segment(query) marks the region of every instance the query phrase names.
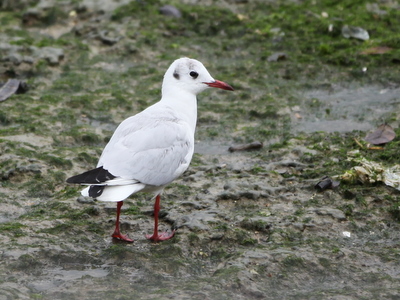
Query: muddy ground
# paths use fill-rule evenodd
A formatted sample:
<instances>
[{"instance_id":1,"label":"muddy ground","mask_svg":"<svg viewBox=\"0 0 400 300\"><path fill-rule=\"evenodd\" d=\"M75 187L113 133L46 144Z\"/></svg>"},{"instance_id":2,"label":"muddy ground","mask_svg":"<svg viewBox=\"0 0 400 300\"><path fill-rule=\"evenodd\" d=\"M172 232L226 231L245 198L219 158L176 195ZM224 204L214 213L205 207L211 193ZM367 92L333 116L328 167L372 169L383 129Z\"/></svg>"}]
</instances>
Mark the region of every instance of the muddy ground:
<instances>
[{"instance_id":1,"label":"muddy ground","mask_svg":"<svg viewBox=\"0 0 400 300\"><path fill-rule=\"evenodd\" d=\"M378 174L371 174L362 184L353 169L359 162L348 158L362 157L388 168L400 162L398 137L378 150L370 150L363 137L385 121L399 134L400 64L400 4L396 1L165 1L161 0L137 1L34 1L0 1L0 72L3 83L12 77L21 80L30 87L0 103L0 299L359 299L400 299L400 191L375 180ZM114 225L115 204L98 202L79 197L79 188L65 184L66 178L94 167L103 148L119 122L159 100L162 77L170 62L181 56L193 57L203 62L214 77L232 84L236 92L211 90L199 95L199 116L196 137L196 153L188 171L165 190L162 198L161 229L177 229L175 238L161 243L151 243L143 237L153 229L151 195L140 194L130 197L123 206L122 230L135 240L132 245L115 241L110 237ZM369 32L369 40L342 37L343 25L361 27ZM314 187L324 175L341 182L337 188L319 191ZM229 146L255 142L263 142L263 148L250 151L228 152ZM351 181L340 180L345 171L354 174Z\"/></svg>"}]
</instances>

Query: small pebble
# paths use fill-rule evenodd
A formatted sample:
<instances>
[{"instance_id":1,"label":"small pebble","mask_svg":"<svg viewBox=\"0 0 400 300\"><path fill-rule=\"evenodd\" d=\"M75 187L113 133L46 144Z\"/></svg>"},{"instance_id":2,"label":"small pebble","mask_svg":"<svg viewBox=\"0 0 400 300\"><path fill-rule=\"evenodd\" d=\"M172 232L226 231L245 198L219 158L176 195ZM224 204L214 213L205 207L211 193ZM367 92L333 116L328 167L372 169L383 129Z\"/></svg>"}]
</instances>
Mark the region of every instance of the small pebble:
<instances>
[{"instance_id":1,"label":"small pebble","mask_svg":"<svg viewBox=\"0 0 400 300\"><path fill-rule=\"evenodd\" d=\"M179 9L178 9L174 6L170 5L166 5L160 8L161 15L162 13L163 15L177 18L181 18L182 15Z\"/></svg>"},{"instance_id":2,"label":"small pebble","mask_svg":"<svg viewBox=\"0 0 400 300\"><path fill-rule=\"evenodd\" d=\"M94 199L89 197L85 197L81 195L81 197L80 195L77 199L77 203L78 202L82 204L90 204L94 203Z\"/></svg>"}]
</instances>

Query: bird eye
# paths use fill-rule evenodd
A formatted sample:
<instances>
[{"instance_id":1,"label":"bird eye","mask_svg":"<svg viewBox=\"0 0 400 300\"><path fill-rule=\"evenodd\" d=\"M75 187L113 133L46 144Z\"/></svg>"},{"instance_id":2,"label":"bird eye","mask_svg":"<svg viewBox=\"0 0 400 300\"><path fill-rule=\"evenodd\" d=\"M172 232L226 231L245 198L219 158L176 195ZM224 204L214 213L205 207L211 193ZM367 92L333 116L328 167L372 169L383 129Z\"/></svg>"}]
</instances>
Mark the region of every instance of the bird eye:
<instances>
[{"instance_id":1,"label":"bird eye","mask_svg":"<svg viewBox=\"0 0 400 300\"><path fill-rule=\"evenodd\" d=\"M199 74L197 72L193 71L192 70L189 74L192 78L196 79L197 78Z\"/></svg>"}]
</instances>

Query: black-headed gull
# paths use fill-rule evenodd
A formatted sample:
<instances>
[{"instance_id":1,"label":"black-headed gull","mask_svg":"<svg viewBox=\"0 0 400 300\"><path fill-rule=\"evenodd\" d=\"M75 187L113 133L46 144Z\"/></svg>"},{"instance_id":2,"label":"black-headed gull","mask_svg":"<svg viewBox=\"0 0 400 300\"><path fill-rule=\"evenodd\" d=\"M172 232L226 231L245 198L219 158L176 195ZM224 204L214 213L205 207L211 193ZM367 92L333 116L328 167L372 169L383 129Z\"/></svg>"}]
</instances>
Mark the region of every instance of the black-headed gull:
<instances>
[{"instance_id":1,"label":"black-headed gull","mask_svg":"<svg viewBox=\"0 0 400 300\"><path fill-rule=\"evenodd\" d=\"M212 77L202 63L194 59L181 58L174 61L165 73L162 86L162 96L161 100L143 111L123 121L118 127L103 151L96 168L68 179L67 182L88 185L81 193L99 200L117 202L117 213L115 229L112 237L128 242L133 242L133 240L120 233L119 224L120 211L124 200L132 194L141 191L155 194L154 215L154 233L145 237L153 241L159 241L166 240L174 236L175 231L158 234L158 215L160 207L160 195L164 187L181 175L189 166L194 150L194 136L197 117L197 102L196 95L209 87L220 88L226 90L234 90L231 86Z\"/></svg>"}]
</instances>

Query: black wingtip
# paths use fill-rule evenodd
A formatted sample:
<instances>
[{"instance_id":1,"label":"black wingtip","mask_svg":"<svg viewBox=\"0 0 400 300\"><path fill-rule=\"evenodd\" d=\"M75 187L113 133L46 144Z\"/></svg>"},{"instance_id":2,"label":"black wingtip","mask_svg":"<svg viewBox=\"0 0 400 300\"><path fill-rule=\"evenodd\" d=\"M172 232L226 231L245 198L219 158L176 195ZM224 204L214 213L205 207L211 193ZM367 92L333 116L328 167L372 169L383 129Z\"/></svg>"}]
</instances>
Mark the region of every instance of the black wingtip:
<instances>
[{"instance_id":1,"label":"black wingtip","mask_svg":"<svg viewBox=\"0 0 400 300\"><path fill-rule=\"evenodd\" d=\"M92 185L91 187L90 185L89 191L88 193L90 197L95 198L96 198L102 195L102 194L104 190L105 186Z\"/></svg>"},{"instance_id":2,"label":"black wingtip","mask_svg":"<svg viewBox=\"0 0 400 300\"><path fill-rule=\"evenodd\" d=\"M81 182L77 182L77 178L81 175L75 175L77 176L73 176L67 179L66 182L69 183L79 183Z\"/></svg>"},{"instance_id":3,"label":"black wingtip","mask_svg":"<svg viewBox=\"0 0 400 300\"><path fill-rule=\"evenodd\" d=\"M97 184L111 180L117 177L113 175L102 167L98 167L98 168L90 170L81 174L77 175L71 177L66 180L67 183L80 184Z\"/></svg>"}]
</instances>

